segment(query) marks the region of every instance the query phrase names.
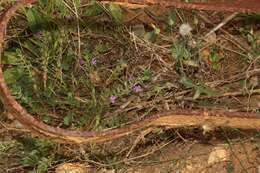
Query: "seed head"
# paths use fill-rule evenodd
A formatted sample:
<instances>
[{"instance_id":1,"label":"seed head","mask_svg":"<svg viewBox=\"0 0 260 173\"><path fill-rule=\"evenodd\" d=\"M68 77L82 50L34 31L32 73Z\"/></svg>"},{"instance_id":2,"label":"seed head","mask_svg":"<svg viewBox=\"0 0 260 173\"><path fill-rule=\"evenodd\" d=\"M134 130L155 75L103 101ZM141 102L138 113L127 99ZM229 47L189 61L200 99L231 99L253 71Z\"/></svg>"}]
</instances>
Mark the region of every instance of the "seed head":
<instances>
[{"instance_id":1,"label":"seed head","mask_svg":"<svg viewBox=\"0 0 260 173\"><path fill-rule=\"evenodd\" d=\"M182 24L179 28L179 32L183 37L187 35L190 35L191 34L192 28L188 23L186 23Z\"/></svg>"}]
</instances>

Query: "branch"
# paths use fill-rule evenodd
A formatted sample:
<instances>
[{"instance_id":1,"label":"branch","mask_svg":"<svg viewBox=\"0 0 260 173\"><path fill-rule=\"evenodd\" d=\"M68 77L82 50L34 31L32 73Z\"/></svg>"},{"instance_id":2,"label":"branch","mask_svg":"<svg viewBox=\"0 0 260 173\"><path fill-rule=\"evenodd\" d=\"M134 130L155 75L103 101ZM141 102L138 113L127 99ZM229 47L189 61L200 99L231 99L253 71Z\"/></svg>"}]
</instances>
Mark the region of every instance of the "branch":
<instances>
[{"instance_id":1,"label":"branch","mask_svg":"<svg viewBox=\"0 0 260 173\"><path fill-rule=\"evenodd\" d=\"M99 1L107 3L118 3L122 5L125 4L129 7L129 4L140 5L147 5L145 6L152 5L160 5L166 7L174 7L184 9L192 9L201 10L218 11L237 12L241 12L245 13L250 12L260 12L260 0L238 0L234 2L228 2L202 3L189 3L183 2L176 0L99 0Z\"/></svg>"},{"instance_id":2,"label":"branch","mask_svg":"<svg viewBox=\"0 0 260 173\"><path fill-rule=\"evenodd\" d=\"M32 116L13 98L5 82L2 69L2 64L0 64L0 98L6 108L23 126L31 131L31 133L62 143L76 143L76 144L101 142L121 137L132 133L135 131L152 126L171 126L175 128L180 127L190 127L208 125L215 127L219 126L244 129L260 129L260 114L237 112L229 112L221 110L177 110L173 112L160 113L123 127L100 131L101 132L85 131L64 129L52 127L39 121ZM16 10L26 5L28 5L34 2L34 0L19 0L4 12L0 18L0 54L3 54L3 49L5 37L5 31L10 18L15 15ZM166 1L173 3L175 1ZM153 0L148 2L154 2ZM161 1L165 3L165 1Z\"/></svg>"}]
</instances>

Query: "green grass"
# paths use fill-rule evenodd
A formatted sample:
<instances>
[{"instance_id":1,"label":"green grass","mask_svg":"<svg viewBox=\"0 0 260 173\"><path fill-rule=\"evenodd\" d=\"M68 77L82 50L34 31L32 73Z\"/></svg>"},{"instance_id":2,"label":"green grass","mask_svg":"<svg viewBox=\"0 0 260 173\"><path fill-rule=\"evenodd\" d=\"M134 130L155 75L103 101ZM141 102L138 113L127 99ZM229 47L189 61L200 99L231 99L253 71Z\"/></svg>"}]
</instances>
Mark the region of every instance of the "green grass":
<instances>
[{"instance_id":1,"label":"green grass","mask_svg":"<svg viewBox=\"0 0 260 173\"><path fill-rule=\"evenodd\" d=\"M28 27L21 32L16 31L16 37L9 41L9 45L4 54L3 61L5 65L4 70L4 76L14 96L31 114L41 118L43 122L54 126L64 122L61 126L65 128L69 127L73 128L91 126L91 128L102 129L101 117L113 104L109 98L114 95L119 102L121 98L130 96L135 85L144 83L150 80L151 75L148 69L141 72L140 76L130 81L124 73L128 65L128 59L123 60L115 59L113 65L109 62L105 62L108 68L100 66L104 63L107 54L111 53L112 48L117 45L106 38L116 37L121 38L121 34L124 33L124 27L118 26L122 13L119 6L115 5L111 5L107 8L97 3L93 3L88 8L88 13L82 11L79 7L79 2L70 1L70 4L63 1L55 1L55 3L49 3L49 1L40 1L38 5L23 11L21 19ZM84 16L96 16L108 11L115 20L115 26L118 28L116 33L113 28L106 28L88 23L83 20ZM103 123L105 127L111 125L118 126L122 120L116 120L115 122ZM92 34L92 28L96 33L93 35L100 35L101 39L97 40L87 37ZM74 24L65 26L65 22Z\"/></svg>"}]
</instances>

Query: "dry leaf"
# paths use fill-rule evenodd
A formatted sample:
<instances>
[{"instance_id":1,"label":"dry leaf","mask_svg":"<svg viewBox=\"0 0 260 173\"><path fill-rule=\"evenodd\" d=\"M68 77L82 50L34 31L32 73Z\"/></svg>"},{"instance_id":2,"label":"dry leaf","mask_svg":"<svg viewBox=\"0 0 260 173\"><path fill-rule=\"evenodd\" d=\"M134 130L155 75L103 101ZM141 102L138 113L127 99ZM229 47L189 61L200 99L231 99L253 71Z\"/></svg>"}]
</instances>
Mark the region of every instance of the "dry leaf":
<instances>
[{"instance_id":1,"label":"dry leaf","mask_svg":"<svg viewBox=\"0 0 260 173\"><path fill-rule=\"evenodd\" d=\"M97 71L93 71L93 72L89 74L91 75L89 75L91 83L95 85L99 85L101 83L101 79Z\"/></svg>"},{"instance_id":2,"label":"dry leaf","mask_svg":"<svg viewBox=\"0 0 260 173\"><path fill-rule=\"evenodd\" d=\"M143 38L146 32L143 24L136 24L138 25L134 25L132 28L132 32L137 36L140 38Z\"/></svg>"},{"instance_id":3,"label":"dry leaf","mask_svg":"<svg viewBox=\"0 0 260 173\"><path fill-rule=\"evenodd\" d=\"M250 78L249 81L249 86L254 88L254 87L258 86L259 82L258 76L254 76Z\"/></svg>"},{"instance_id":4,"label":"dry leaf","mask_svg":"<svg viewBox=\"0 0 260 173\"><path fill-rule=\"evenodd\" d=\"M210 59L209 61L210 53L210 49L208 48L203 49L202 52L201 50L199 54L201 59L208 64L210 64Z\"/></svg>"},{"instance_id":5,"label":"dry leaf","mask_svg":"<svg viewBox=\"0 0 260 173\"><path fill-rule=\"evenodd\" d=\"M212 34L208 35L205 39L207 43L211 44L215 44L217 40L217 36L214 31Z\"/></svg>"}]
</instances>

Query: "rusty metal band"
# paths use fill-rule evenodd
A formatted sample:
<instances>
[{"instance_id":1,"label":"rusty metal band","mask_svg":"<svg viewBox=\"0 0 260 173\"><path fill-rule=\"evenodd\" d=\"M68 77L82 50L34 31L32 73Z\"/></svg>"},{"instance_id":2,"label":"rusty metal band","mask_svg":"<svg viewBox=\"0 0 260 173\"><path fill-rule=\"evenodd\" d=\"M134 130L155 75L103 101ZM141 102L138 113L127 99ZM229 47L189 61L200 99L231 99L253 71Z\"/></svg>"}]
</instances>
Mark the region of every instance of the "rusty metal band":
<instances>
[{"instance_id":1,"label":"rusty metal band","mask_svg":"<svg viewBox=\"0 0 260 173\"><path fill-rule=\"evenodd\" d=\"M105 130L97 132L65 129L58 128L47 125L31 116L13 97L4 79L2 67L0 63L0 98L6 108L14 117L18 121L33 134L50 139L57 142L64 143L74 143L78 144L87 143L93 143L105 141L121 137L150 126L161 126L184 127L188 127L201 126L207 124L216 127L220 126L225 127L248 129L260 129L260 115L255 113L233 112L229 112L218 110L195 110L191 111L183 110L177 110L173 112L160 113L123 127ZM15 4L7 9L0 17L0 53L3 54L4 47L5 35L8 23L11 17L13 17L18 9L27 5L32 4L34 0L18 0Z\"/></svg>"}]
</instances>

